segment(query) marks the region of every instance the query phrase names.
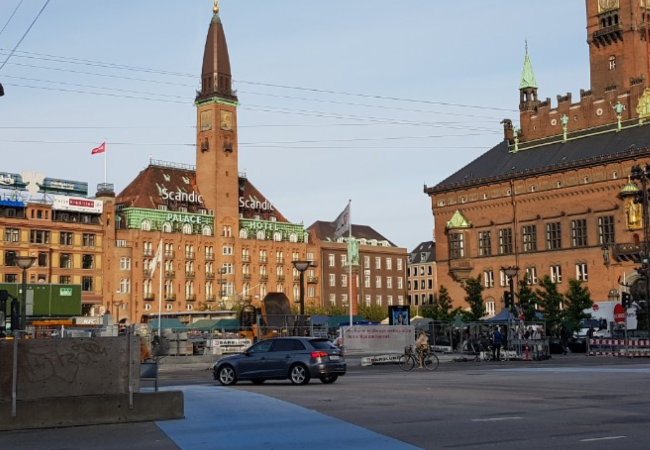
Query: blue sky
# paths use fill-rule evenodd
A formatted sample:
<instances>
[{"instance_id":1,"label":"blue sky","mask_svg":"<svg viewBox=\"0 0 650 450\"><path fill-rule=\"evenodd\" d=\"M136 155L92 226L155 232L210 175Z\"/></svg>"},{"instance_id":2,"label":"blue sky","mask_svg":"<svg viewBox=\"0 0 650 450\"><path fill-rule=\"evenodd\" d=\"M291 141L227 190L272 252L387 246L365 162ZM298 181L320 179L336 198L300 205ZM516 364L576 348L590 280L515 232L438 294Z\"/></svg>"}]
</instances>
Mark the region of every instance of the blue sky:
<instances>
[{"instance_id":1,"label":"blue sky","mask_svg":"<svg viewBox=\"0 0 650 450\"><path fill-rule=\"evenodd\" d=\"M317 220L333 220L352 198L352 223L369 225L398 245L411 250L421 241L432 239L433 215L423 185L435 185L503 139L501 120L507 117L518 123L519 86L526 39L542 99L570 92L578 99L580 88L589 89L588 54L584 1L480 0L449 1L407 0L400 2L380 0L222 0L220 15L226 32L234 81L240 102L238 113L240 169L289 220L308 225ZM196 112L193 103L199 80L205 39L212 12L212 0L52 0L0 73L6 93L0 100L0 172L41 172L47 176L89 182L91 194L104 178L103 157L89 155L92 148L107 139L108 180L120 191L149 163L149 158L194 165ZM0 1L0 67L47 0L24 0L10 21L21 0Z\"/></svg>"}]
</instances>

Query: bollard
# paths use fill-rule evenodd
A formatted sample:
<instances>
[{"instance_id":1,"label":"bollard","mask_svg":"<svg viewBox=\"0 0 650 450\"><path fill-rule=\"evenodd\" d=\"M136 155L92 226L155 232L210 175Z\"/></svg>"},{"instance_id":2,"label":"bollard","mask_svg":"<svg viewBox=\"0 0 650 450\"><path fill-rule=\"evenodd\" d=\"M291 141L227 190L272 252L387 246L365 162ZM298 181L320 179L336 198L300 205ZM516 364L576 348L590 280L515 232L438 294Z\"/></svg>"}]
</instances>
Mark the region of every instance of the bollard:
<instances>
[{"instance_id":1,"label":"bollard","mask_svg":"<svg viewBox=\"0 0 650 450\"><path fill-rule=\"evenodd\" d=\"M529 361L529 349L528 340L526 340L525 349L525 360L528 361Z\"/></svg>"}]
</instances>

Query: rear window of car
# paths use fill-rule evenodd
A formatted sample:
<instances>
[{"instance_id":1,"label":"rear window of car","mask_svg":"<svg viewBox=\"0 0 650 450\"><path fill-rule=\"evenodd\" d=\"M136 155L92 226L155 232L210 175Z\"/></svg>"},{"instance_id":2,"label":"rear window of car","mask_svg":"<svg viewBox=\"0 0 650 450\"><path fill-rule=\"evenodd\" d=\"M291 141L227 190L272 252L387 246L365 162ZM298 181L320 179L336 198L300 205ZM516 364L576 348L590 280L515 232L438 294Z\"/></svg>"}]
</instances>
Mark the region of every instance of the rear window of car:
<instances>
[{"instance_id":1,"label":"rear window of car","mask_svg":"<svg viewBox=\"0 0 650 450\"><path fill-rule=\"evenodd\" d=\"M323 339L319 339L317 340L311 340L309 341L312 346L316 349L321 350L327 350L331 349L336 348L329 340Z\"/></svg>"}]
</instances>

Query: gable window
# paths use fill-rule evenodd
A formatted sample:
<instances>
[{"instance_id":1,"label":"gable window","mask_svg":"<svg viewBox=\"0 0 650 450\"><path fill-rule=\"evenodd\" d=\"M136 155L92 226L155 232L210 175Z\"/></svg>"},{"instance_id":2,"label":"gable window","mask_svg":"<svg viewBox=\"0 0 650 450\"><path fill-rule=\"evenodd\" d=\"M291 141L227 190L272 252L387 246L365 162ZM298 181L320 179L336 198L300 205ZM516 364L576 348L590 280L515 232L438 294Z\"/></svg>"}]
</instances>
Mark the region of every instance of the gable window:
<instances>
[{"instance_id":1,"label":"gable window","mask_svg":"<svg viewBox=\"0 0 650 450\"><path fill-rule=\"evenodd\" d=\"M452 259L460 258L464 257L464 235L461 233L449 233L448 240L449 238L449 258Z\"/></svg>"}]
</instances>

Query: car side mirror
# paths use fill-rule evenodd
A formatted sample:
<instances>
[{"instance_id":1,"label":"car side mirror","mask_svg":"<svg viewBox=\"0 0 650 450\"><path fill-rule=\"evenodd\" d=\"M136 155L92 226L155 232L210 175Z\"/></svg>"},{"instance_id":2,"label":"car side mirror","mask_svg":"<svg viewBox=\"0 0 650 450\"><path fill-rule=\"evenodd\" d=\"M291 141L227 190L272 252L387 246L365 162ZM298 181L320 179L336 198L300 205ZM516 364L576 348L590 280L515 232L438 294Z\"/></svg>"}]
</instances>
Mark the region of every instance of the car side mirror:
<instances>
[{"instance_id":1,"label":"car side mirror","mask_svg":"<svg viewBox=\"0 0 650 450\"><path fill-rule=\"evenodd\" d=\"M249 356L251 356L251 354L250 350L245 350L243 353L244 355L248 357Z\"/></svg>"}]
</instances>

